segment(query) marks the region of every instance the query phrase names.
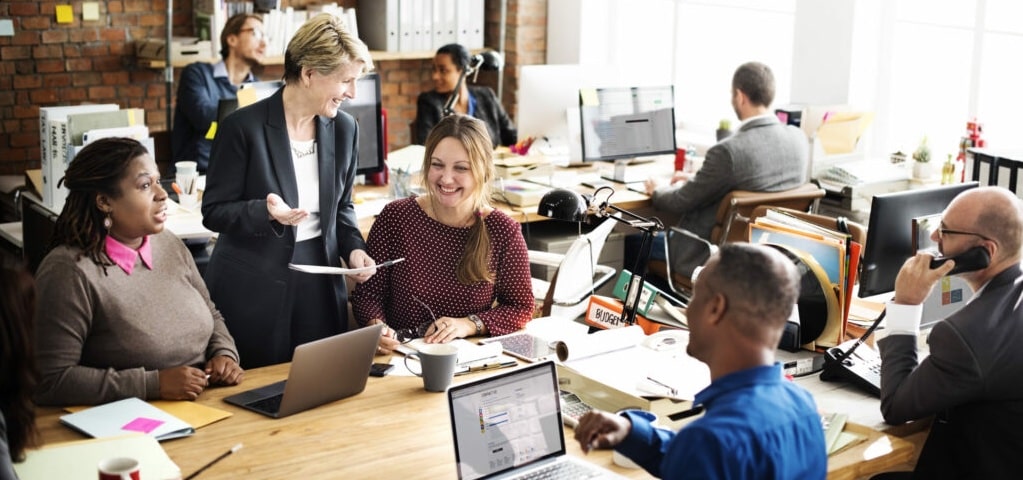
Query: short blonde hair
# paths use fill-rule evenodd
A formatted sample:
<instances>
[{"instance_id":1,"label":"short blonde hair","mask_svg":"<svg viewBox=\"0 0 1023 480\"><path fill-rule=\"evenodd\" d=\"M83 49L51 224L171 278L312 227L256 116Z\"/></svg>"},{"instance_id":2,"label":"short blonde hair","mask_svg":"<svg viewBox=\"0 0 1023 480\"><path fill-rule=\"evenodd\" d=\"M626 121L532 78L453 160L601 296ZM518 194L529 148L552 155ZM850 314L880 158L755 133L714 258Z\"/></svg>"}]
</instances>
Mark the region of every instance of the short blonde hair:
<instances>
[{"instance_id":1,"label":"short blonde hair","mask_svg":"<svg viewBox=\"0 0 1023 480\"><path fill-rule=\"evenodd\" d=\"M348 29L343 19L328 13L321 13L310 19L301 26L289 42L285 53L284 68L284 81L291 81L299 79L304 66L326 75L330 74L342 67L357 63L363 63L362 73L369 73L374 67L368 47Z\"/></svg>"}]
</instances>

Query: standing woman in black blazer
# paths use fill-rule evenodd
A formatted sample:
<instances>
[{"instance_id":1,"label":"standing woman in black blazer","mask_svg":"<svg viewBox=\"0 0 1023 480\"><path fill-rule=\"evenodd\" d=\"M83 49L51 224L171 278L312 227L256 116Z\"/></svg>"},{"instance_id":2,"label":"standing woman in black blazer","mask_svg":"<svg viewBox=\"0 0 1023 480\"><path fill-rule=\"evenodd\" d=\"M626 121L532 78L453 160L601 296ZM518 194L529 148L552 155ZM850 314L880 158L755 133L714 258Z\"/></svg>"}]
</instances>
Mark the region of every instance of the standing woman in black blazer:
<instances>
[{"instance_id":1,"label":"standing woman in black blazer","mask_svg":"<svg viewBox=\"0 0 1023 480\"><path fill-rule=\"evenodd\" d=\"M424 144L430 132L444 116L443 110L448 98L456 87L461 73L469 67L471 59L468 49L459 44L448 44L439 48L434 56L432 70L433 90L420 93L417 99L417 109L413 132L413 143ZM465 114L481 120L485 123L492 142L492 146L496 148L499 144L509 146L517 142L517 130L493 90L485 86L468 86L469 75L461 83L457 102L453 106L454 113Z\"/></svg>"},{"instance_id":2,"label":"standing woman in black blazer","mask_svg":"<svg viewBox=\"0 0 1023 480\"><path fill-rule=\"evenodd\" d=\"M290 361L295 346L347 330L347 290L342 276L310 274L289 270L288 263L340 266L342 257L351 268L374 266L358 227L352 200L358 151L358 126L351 115L338 110L344 101L356 96L356 80L374 67L367 47L334 16L322 13L306 22L289 42L285 55L283 87L269 98L239 110L223 121L213 143L202 209L205 227L220 233L205 274L212 298L224 317L246 369ZM367 280L374 270L350 277L357 283Z\"/></svg>"}]
</instances>

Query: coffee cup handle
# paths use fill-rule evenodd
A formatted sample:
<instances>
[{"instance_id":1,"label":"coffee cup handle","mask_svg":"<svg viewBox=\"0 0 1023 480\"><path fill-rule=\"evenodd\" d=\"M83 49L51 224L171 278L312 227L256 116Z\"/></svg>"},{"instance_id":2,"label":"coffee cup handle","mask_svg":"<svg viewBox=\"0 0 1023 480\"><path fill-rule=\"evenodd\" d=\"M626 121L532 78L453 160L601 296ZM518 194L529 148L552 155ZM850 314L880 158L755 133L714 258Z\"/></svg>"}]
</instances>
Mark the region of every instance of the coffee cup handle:
<instances>
[{"instance_id":1,"label":"coffee cup handle","mask_svg":"<svg viewBox=\"0 0 1023 480\"><path fill-rule=\"evenodd\" d=\"M410 368L407 362L411 357L415 357L417 361L421 361L420 355L417 353L411 353L406 355L404 360L405 366L409 371L419 377L422 377L422 371L418 372L415 371Z\"/></svg>"}]
</instances>

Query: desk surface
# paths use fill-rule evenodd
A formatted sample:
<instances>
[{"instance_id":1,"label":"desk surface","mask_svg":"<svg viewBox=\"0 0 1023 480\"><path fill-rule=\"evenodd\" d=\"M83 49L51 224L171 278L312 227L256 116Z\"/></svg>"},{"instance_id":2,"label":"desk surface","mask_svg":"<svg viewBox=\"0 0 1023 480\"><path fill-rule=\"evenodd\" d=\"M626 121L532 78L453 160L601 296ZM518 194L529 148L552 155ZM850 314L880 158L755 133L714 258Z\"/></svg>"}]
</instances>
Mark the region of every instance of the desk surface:
<instances>
[{"instance_id":1,"label":"desk surface","mask_svg":"<svg viewBox=\"0 0 1023 480\"><path fill-rule=\"evenodd\" d=\"M197 402L232 412L233 416L200 429L191 437L163 442L162 446L186 476L241 441L245 448L213 466L202 474L203 479L270 478L302 477L307 478L376 478L383 472L390 478L456 478L445 394L424 392L421 378L397 376L370 378L365 391L358 395L288 417L276 420L226 404L221 400L226 396L286 378L289 364L282 364L247 371L243 385L206 390ZM852 479L911 461L913 444L871 429L859 428L870 436L868 440L829 458L829 478ZM61 409L40 407L37 420L43 444L82 439L86 437L58 423ZM586 459L632 478L651 478L645 471L624 469L613 464L611 451L594 451ZM572 440L572 429L565 429L570 455L583 456L577 443ZM456 377L455 383L465 382L493 372Z\"/></svg>"}]
</instances>

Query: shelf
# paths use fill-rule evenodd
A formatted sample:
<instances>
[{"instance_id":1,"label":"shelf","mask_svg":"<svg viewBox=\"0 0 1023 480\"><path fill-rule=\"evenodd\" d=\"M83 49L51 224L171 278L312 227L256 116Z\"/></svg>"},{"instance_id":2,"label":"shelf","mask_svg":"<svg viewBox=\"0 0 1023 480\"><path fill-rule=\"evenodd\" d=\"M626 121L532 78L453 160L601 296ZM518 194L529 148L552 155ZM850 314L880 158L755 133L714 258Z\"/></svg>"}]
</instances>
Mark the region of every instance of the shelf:
<instances>
[{"instance_id":1,"label":"shelf","mask_svg":"<svg viewBox=\"0 0 1023 480\"><path fill-rule=\"evenodd\" d=\"M374 51L370 52L374 61L384 61L418 59L432 59L436 52L432 51L406 52L396 52ZM162 60L146 59L141 58L137 59L140 66L153 69L161 69L166 67L166 61ZM197 61L205 61L209 63L219 62L220 58L211 58L209 59L188 59L176 60L171 63L173 67L178 68L186 66ZM264 65L283 65L284 61L284 56L265 57L261 63Z\"/></svg>"}]
</instances>

